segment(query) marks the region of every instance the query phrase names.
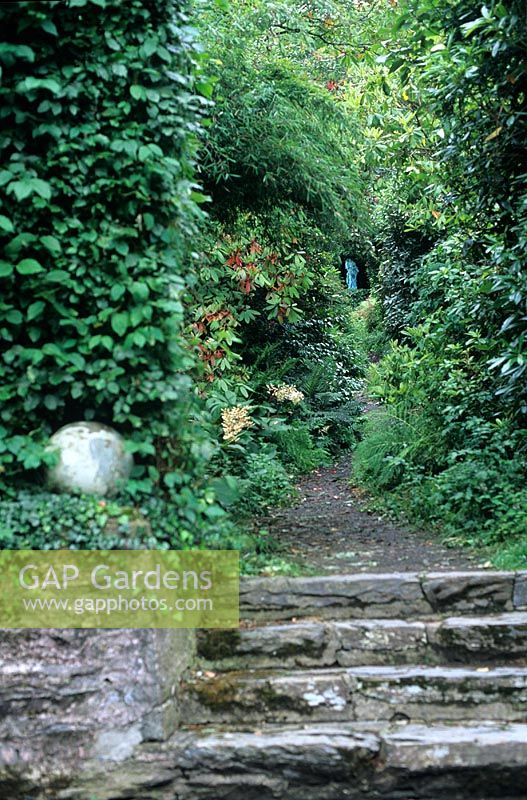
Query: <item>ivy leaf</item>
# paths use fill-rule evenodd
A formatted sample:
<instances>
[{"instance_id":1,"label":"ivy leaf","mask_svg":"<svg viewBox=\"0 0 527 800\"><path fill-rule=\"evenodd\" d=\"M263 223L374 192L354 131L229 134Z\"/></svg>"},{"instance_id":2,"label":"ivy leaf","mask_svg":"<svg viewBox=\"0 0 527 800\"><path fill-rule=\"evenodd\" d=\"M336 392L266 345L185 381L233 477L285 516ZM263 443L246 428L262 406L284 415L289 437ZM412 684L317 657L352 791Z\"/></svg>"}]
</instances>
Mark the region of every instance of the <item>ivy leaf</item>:
<instances>
[{"instance_id":1,"label":"ivy leaf","mask_svg":"<svg viewBox=\"0 0 527 800\"><path fill-rule=\"evenodd\" d=\"M44 199L49 200L51 197L51 189L50 184L43 180L36 178L32 179L32 184L36 193L40 195Z\"/></svg>"},{"instance_id":2,"label":"ivy leaf","mask_svg":"<svg viewBox=\"0 0 527 800\"><path fill-rule=\"evenodd\" d=\"M52 270L46 274L46 280L53 282L60 282L67 281L71 278L68 272L64 270Z\"/></svg>"},{"instance_id":3,"label":"ivy leaf","mask_svg":"<svg viewBox=\"0 0 527 800\"><path fill-rule=\"evenodd\" d=\"M68 354L68 358L71 363L80 370L84 369L86 365L85 359L78 353L73 352Z\"/></svg>"},{"instance_id":4,"label":"ivy leaf","mask_svg":"<svg viewBox=\"0 0 527 800\"><path fill-rule=\"evenodd\" d=\"M139 85L135 84L130 87L130 93L133 98L137 100L142 99L146 99L147 97L146 91L144 87Z\"/></svg>"},{"instance_id":5,"label":"ivy leaf","mask_svg":"<svg viewBox=\"0 0 527 800\"><path fill-rule=\"evenodd\" d=\"M140 53L142 57L148 58L152 56L155 52L157 48L158 44L158 38L148 37L143 43L140 49Z\"/></svg>"},{"instance_id":6,"label":"ivy leaf","mask_svg":"<svg viewBox=\"0 0 527 800\"><path fill-rule=\"evenodd\" d=\"M123 64L118 64L113 64L111 68L113 73L118 76L122 77L126 77L126 76L128 72L127 67Z\"/></svg>"},{"instance_id":7,"label":"ivy leaf","mask_svg":"<svg viewBox=\"0 0 527 800\"><path fill-rule=\"evenodd\" d=\"M18 201L23 200L35 192L44 199L49 200L51 197L51 187L46 181L36 178L27 178L25 179L11 182L8 187L7 191L14 193Z\"/></svg>"},{"instance_id":8,"label":"ivy leaf","mask_svg":"<svg viewBox=\"0 0 527 800\"><path fill-rule=\"evenodd\" d=\"M25 199L30 196L33 190L29 181L15 181L10 183L7 189L8 192L14 192L16 199L20 201Z\"/></svg>"},{"instance_id":9,"label":"ivy leaf","mask_svg":"<svg viewBox=\"0 0 527 800\"><path fill-rule=\"evenodd\" d=\"M23 316L19 310L15 309L11 309L5 315L7 320L11 323L17 325L21 324L23 321Z\"/></svg>"},{"instance_id":10,"label":"ivy leaf","mask_svg":"<svg viewBox=\"0 0 527 800\"><path fill-rule=\"evenodd\" d=\"M129 325L129 314L126 312L121 312L113 315L111 320L111 324L112 328L117 335L122 336L124 335Z\"/></svg>"},{"instance_id":11,"label":"ivy leaf","mask_svg":"<svg viewBox=\"0 0 527 800\"><path fill-rule=\"evenodd\" d=\"M0 215L0 229L11 234L14 230L14 226L11 220L7 217L3 215Z\"/></svg>"},{"instance_id":12,"label":"ivy leaf","mask_svg":"<svg viewBox=\"0 0 527 800\"><path fill-rule=\"evenodd\" d=\"M8 57L10 61L12 57L15 56L20 59L24 59L32 63L35 61L35 53L31 48L26 45L16 45L5 42L0 45L0 59L8 61L6 57Z\"/></svg>"},{"instance_id":13,"label":"ivy leaf","mask_svg":"<svg viewBox=\"0 0 527 800\"><path fill-rule=\"evenodd\" d=\"M44 405L50 410L55 410L59 406L59 402L58 398L54 395L49 395L49 394L44 397Z\"/></svg>"},{"instance_id":14,"label":"ivy leaf","mask_svg":"<svg viewBox=\"0 0 527 800\"><path fill-rule=\"evenodd\" d=\"M14 272L14 264L4 261L0 261L0 277L6 277L10 275Z\"/></svg>"},{"instance_id":15,"label":"ivy leaf","mask_svg":"<svg viewBox=\"0 0 527 800\"><path fill-rule=\"evenodd\" d=\"M55 94L61 91L61 85L55 80L51 78L38 78L31 76L29 76L19 83L16 87L16 92L25 93L37 89L46 89Z\"/></svg>"},{"instance_id":16,"label":"ivy leaf","mask_svg":"<svg viewBox=\"0 0 527 800\"><path fill-rule=\"evenodd\" d=\"M130 289L132 296L136 302L140 302L144 301L148 298L149 294L149 289L146 283L134 282Z\"/></svg>"},{"instance_id":17,"label":"ivy leaf","mask_svg":"<svg viewBox=\"0 0 527 800\"><path fill-rule=\"evenodd\" d=\"M18 273L22 275L30 275L45 271L39 262L31 258L21 260L16 267Z\"/></svg>"},{"instance_id":18,"label":"ivy leaf","mask_svg":"<svg viewBox=\"0 0 527 800\"><path fill-rule=\"evenodd\" d=\"M154 144L149 144L147 145L142 145L139 149L138 153L138 157L140 161L144 161L148 160L152 156L163 156L163 152L160 147Z\"/></svg>"},{"instance_id":19,"label":"ivy leaf","mask_svg":"<svg viewBox=\"0 0 527 800\"><path fill-rule=\"evenodd\" d=\"M22 232L13 238L5 247L5 251L10 257L18 255L21 250L33 244L37 238L34 234L27 232Z\"/></svg>"},{"instance_id":20,"label":"ivy leaf","mask_svg":"<svg viewBox=\"0 0 527 800\"><path fill-rule=\"evenodd\" d=\"M110 296L112 300L117 301L122 297L125 292L125 287L121 284L114 284L111 289Z\"/></svg>"},{"instance_id":21,"label":"ivy leaf","mask_svg":"<svg viewBox=\"0 0 527 800\"><path fill-rule=\"evenodd\" d=\"M45 307L45 303L42 301L37 301L33 303L28 307L27 316L27 320L30 321L36 318L41 314Z\"/></svg>"},{"instance_id":22,"label":"ivy leaf","mask_svg":"<svg viewBox=\"0 0 527 800\"><path fill-rule=\"evenodd\" d=\"M54 23L50 19L46 19L41 22L41 26L44 31L54 36L58 36L58 31Z\"/></svg>"},{"instance_id":23,"label":"ivy leaf","mask_svg":"<svg viewBox=\"0 0 527 800\"><path fill-rule=\"evenodd\" d=\"M62 248L60 243L58 239L51 235L48 235L41 237L41 242L48 250L53 256L60 254Z\"/></svg>"}]
</instances>

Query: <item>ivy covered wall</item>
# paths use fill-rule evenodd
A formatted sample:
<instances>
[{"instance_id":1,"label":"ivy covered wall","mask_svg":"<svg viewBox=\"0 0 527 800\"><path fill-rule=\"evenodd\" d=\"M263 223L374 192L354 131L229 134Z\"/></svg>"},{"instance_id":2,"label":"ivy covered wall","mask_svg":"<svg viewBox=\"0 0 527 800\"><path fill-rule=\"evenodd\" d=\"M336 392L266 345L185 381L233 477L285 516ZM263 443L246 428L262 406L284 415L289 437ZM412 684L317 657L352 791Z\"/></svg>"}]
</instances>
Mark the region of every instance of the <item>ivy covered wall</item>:
<instances>
[{"instance_id":1,"label":"ivy covered wall","mask_svg":"<svg viewBox=\"0 0 527 800\"><path fill-rule=\"evenodd\" d=\"M197 58L185 0L72 0L41 3L27 2L0 4L0 129L0 284L0 477L10 489L42 461L42 444L52 430L75 419L90 418L112 424L136 440L147 460L155 454L154 443L176 429L180 438L186 433L190 390L188 371L194 357L181 343L182 299L189 259L188 250L199 214L193 183L194 157L203 98L195 93Z\"/></svg>"}]
</instances>

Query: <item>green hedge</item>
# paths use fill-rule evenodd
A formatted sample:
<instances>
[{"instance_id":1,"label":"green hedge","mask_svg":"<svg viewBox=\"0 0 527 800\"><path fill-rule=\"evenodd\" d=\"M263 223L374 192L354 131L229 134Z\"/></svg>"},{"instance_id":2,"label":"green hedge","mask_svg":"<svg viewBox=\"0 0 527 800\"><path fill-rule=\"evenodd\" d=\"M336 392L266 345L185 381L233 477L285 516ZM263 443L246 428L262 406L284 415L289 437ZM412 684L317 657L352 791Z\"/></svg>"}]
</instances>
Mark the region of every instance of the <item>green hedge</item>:
<instances>
[{"instance_id":1,"label":"green hedge","mask_svg":"<svg viewBox=\"0 0 527 800\"><path fill-rule=\"evenodd\" d=\"M42 462L42 444L52 430L72 420L86 418L111 423L138 442L156 480L155 464L170 472L170 460L182 464L183 437L192 438L187 419L192 392L188 372L194 360L180 338L189 243L195 232L200 198L193 185L193 164L201 109L205 101L195 93L196 54L186 12L187 3L174 0L69 0L62 2L0 4L0 128L0 188L0 340L0 467L5 489L17 486ZM154 450L176 430L179 436L162 458Z\"/></svg>"}]
</instances>

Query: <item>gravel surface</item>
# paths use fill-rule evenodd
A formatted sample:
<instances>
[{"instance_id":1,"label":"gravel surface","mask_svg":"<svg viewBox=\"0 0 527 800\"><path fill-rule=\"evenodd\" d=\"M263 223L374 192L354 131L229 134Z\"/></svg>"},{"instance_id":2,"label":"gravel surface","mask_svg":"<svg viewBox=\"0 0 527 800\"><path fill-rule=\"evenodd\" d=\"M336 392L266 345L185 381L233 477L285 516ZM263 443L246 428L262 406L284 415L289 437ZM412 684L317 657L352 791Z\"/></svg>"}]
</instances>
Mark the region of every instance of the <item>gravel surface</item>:
<instances>
[{"instance_id":1,"label":"gravel surface","mask_svg":"<svg viewBox=\"0 0 527 800\"><path fill-rule=\"evenodd\" d=\"M283 544L288 557L317 574L437 570L459 570L489 567L481 553L472 553L467 549L448 548L439 541L437 536L397 524L368 509L366 500L360 491L352 488L350 483L351 461L346 460L332 467L319 469L302 479L297 486L298 498L292 507L273 509L258 521L258 527L264 527Z\"/></svg>"}]
</instances>

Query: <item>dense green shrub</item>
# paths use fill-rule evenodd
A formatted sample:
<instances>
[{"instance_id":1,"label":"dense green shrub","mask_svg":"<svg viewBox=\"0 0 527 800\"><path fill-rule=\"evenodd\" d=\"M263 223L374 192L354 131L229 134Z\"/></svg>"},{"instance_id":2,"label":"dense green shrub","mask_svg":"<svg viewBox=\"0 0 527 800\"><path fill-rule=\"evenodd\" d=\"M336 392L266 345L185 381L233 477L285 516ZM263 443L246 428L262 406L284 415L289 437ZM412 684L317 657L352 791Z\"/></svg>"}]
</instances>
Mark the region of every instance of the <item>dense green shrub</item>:
<instances>
[{"instance_id":1,"label":"dense green shrub","mask_svg":"<svg viewBox=\"0 0 527 800\"><path fill-rule=\"evenodd\" d=\"M303 62L292 50L286 57L277 40L266 47L264 41L267 31L260 28L251 4L234 2L228 11L210 11L202 33L210 54L209 69L217 80L213 121L205 139L202 170L205 184L214 201L214 214L227 223L239 209L249 210L260 215L272 214L274 206L287 207L292 216L300 207L318 228L342 240L349 240L351 227L364 210L364 186L352 150L354 140L362 136L354 117L343 104L338 104L330 91L319 81L313 79ZM292 14L299 10L291 4Z\"/></svg>"},{"instance_id":2,"label":"dense green shrub","mask_svg":"<svg viewBox=\"0 0 527 800\"><path fill-rule=\"evenodd\" d=\"M503 461L496 452L473 453L471 459L461 458L429 482L427 489L427 517L432 523L439 522L446 534L471 545L485 545L508 544L527 532L527 492L525 488L525 477L520 466L511 460Z\"/></svg>"},{"instance_id":3,"label":"dense green shrub","mask_svg":"<svg viewBox=\"0 0 527 800\"><path fill-rule=\"evenodd\" d=\"M364 437L355 450L353 472L354 480L377 492L390 491L400 485L408 471L419 462L419 456L426 444L422 437L413 437L404 420L382 413L369 416L364 429ZM415 454L418 459L408 458L409 453Z\"/></svg>"},{"instance_id":4,"label":"dense green shrub","mask_svg":"<svg viewBox=\"0 0 527 800\"><path fill-rule=\"evenodd\" d=\"M432 241L428 233L417 230L408 230L404 206L395 206L390 212L377 234L379 241L378 247L380 262L377 286L377 292L382 304L383 320L386 331L390 337L400 339L412 316L412 307L418 297L415 281L415 274L419 268L421 259L431 247Z\"/></svg>"},{"instance_id":5,"label":"dense green shrub","mask_svg":"<svg viewBox=\"0 0 527 800\"><path fill-rule=\"evenodd\" d=\"M372 374L371 389L385 404L385 410L369 419L355 457L355 479L363 482L376 492L392 492L392 501L414 521L440 527L449 537L467 544L498 546L503 553L525 533L525 453L527 446L524 431L516 425L513 415L497 394L495 380L488 367L489 355L498 347L499 312L489 288L491 267L483 268L473 256L478 255L458 236L453 236L436 246L420 265L414 278L418 298L409 313L416 324L406 330L406 343L394 345Z\"/></svg>"},{"instance_id":6,"label":"dense green shrub","mask_svg":"<svg viewBox=\"0 0 527 800\"><path fill-rule=\"evenodd\" d=\"M293 489L290 478L281 462L276 457L276 453L271 450L262 448L259 452L247 452L244 457L241 475L239 482L239 497L232 509L243 515L261 514L270 507L281 505L291 498Z\"/></svg>"},{"instance_id":7,"label":"dense green shrub","mask_svg":"<svg viewBox=\"0 0 527 800\"><path fill-rule=\"evenodd\" d=\"M297 474L307 473L329 462L328 453L324 448L317 444L308 426L304 423L296 423L289 426L284 430L277 432L274 438L277 444L279 456L287 468Z\"/></svg>"},{"instance_id":8,"label":"dense green shrub","mask_svg":"<svg viewBox=\"0 0 527 800\"><path fill-rule=\"evenodd\" d=\"M390 340L384 323L381 304L373 294L358 304L352 315L353 325L359 348L370 362L377 363L389 348Z\"/></svg>"},{"instance_id":9,"label":"dense green shrub","mask_svg":"<svg viewBox=\"0 0 527 800\"><path fill-rule=\"evenodd\" d=\"M241 213L231 223L228 232L218 223L209 225L209 234L202 239L203 254L192 291L190 313L190 330L197 342L203 369L202 377L207 383L240 370L240 361L247 358L256 337L261 346L262 337L257 333L268 328L270 340L276 339L283 323L296 321L300 315L299 301L312 284L311 272L306 263L306 258L291 233L278 225L271 234L262 220L248 213Z\"/></svg>"},{"instance_id":10,"label":"dense green shrub","mask_svg":"<svg viewBox=\"0 0 527 800\"><path fill-rule=\"evenodd\" d=\"M131 513L115 502L107 503L95 497L81 497L40 492L23 491L18 493L16 500L2 502L0 513L0 544L1 548L26 549L61 549L68 548L109 549L122 546L123 541L134 539L140 543L146 541L146 524L141 525L136 513ZM129 536L131 521L137 529L133 537Z\"/></svg>"},{"instance_id":11,"label":"dense green shrub","mask_svg":"<svg viewBox=\"0 0 527 800\"><path fill-rule=\"evenodd\" d=\"M374 210L377 251L382 259L378 285L386 328L397 341L372 373L371 391L382 400L385 409L368 423L355 457L356 476L418 522L438 526L455 541L498 547L502 553L524 553L526 495L525 375L527 368L525 329L526 276L525 169L521 154L527 142L525 107L525 30L527 10L523 2L481 4L472 0L410 0L400 5L400 19L379 60L384 66L391 108L398 109L401 136L385 125L384 141L388 167L380 181ZM385 121L397 121L397 114L383 112ZM503 556L502 564L513 565L514 556Z\"/></svg>"},{"instance_id":12,"label":"dense green shrub","mask_svg":"<svg viewBox=\"0 0 527 800\"><path fill-rule=\"evenodd\" d=\"M414 412L408 421L397 417L392 413L380 412L367 422L364 439L357 447L354 459L354 480L383 495L390 506L416 524L436 528L452 543L491 548L491 553L497 553L501 564L509 566L523 566L526 560L515 560L514 552L521 559L527 531L527 492L525 488L525 471L521 458L514 458L526 448L518 434L505 425L491 427L481 419L471 418L471 424L466 426L464 443L446 440L443 447L430 426L431 419Z\"/></svg>"},{"instance_id":13,"label":"dense green shrub","mask_svg":"<svg viewBox=\"0 0 527 800\"><path fill-rule=\"evenodd\" d=\"M522 0L513 0L509 3L495 2L483 6L473 0L410 0L401 24L409 31L404 47L395 48L388 59L392 69L401 69L407 95L425 106L430 114L424 129L435 145L435 156L441 167L429 173L432 181L423 194L428 206L425 225L429 225L432 216L437 222L437 232L459 232L470 251L470 261L479 265L484 277L480 290L482 303L490 294L496 315L490 334L497 340L488 353L496 389L518 414L527 410L525 373L527 368L525 313L527 226L526 220L527 186L523 154L527 141L527 123L525 113L525 30L527 23L527 8ZM408 174L424 172L422 161L419 168L409 159ZM479 316L479 304L475 302L471 313Z\"/></svg>"},{"instance_id":14,"label":"dense green shrub","mask_svg":"<svg viewBox=\"0 0 527 800\"><path fill-rule=\"evenodd\" d=\"M189 422L191 388L188 372L194 360L180 338L189 244L198 214L192 182L195 141L202 100L194 91L194 49L184 1L73 0L42 3L25 2L0 4L1 124L0 274L1 278L0 331L4 346L0 364L0 469L9 488L28 470L38 467L42 458L40 446L52 429L72 420L86 418L114 424L135 442L135 449L149 461L151 480L176 469L192 473Z\"/></svg>"}]
</instances>

